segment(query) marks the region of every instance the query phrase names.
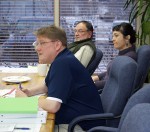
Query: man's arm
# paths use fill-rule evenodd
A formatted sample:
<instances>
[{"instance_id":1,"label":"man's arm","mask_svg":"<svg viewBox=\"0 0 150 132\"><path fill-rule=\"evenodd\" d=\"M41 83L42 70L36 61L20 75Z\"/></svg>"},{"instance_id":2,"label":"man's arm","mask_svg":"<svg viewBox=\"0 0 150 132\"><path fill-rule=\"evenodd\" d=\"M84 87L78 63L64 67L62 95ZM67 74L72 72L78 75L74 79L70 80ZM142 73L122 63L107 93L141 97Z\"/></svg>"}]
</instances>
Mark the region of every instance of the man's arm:
<instances>
[{"instance_id":1,"label":"man's arm","mask_svg":"<svg viewBox=\"0 0 150 132\"><path fill-rule=\"evenodd\" d=\"M29 96L40 94L49 92L48 91L48 89L46 85L45 84L44 82L43 84L39 85L34 88L31 89L31 95Z\"/></svg>"},{"instance_id":2,"label":"man's arm","mask_svg":"<svg viewBox=\"0 0 150 132\"><path fill-rule=\"evenodd\" d=\"M39 98L39 102L37 103L39 103L39 107L40 107L45 110L51 113L55 113L60 109L61 105L61 103L57 101L43 98Z\"/></svg>"},{"instance_id":3,"label":"man's arm","mask_svg":"<svg viewBox=\"0 0 150 132\"><path fill-rule=\"evenodd\" d=\"M21 89L17 88L16 91L16 95L14 96L19 97L32 96L39 94L46 93L48 92L47 86L45 84L41 84L41 85L36 86L33 88L23 88Z\"/></svg>"},{"instance_id":4,"label":"man's arm","mask_svg":"<svg viewBox=\"0 0 150 132\"><path fill-rule=\"evenodd\" d=\"M40 85L36 87L30 89L24 88L21 90L18 88L16 91L16 97L24 97L31 96L43 93L47 93L47 86L45 84L41 84L43 85ZM40 97L38 102L39 106L40 107L45 110L51 113L55 113L60 109L61 103L57 101L49 99L42 98Z\"/></svg>"},{"instance_id":5,"label":"man's arm","mask_svg":"<svg viewBox=\"0 0 150 132\"><path fill-rule=\"evenodd\" d=\"M77 59L85 66L83 67L87 67L87 66L89 63L92 57L94 52L93 51L91 47L86 45L86 46L81 47L78 52L77 52L74 54Z\"/></svg>"}]
</instances>

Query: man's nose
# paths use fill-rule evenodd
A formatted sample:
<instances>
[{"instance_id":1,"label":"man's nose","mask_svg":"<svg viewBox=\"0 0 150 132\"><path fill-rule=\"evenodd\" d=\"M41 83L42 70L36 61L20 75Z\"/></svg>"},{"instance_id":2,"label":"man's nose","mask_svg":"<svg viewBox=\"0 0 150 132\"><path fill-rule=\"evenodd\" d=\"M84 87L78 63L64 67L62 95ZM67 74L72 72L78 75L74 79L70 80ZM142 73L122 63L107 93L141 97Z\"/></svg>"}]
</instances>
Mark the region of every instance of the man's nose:
<instances>
[{"instance_id":1,"label":"man's nose","mask_svg":"<svg viewBox=\"0 0 150 132\"><path fill-rule=\"evenodd\" d=\"M78 32L76 30L75 35L78 35Z\"/></svg>"},{"instance_id":2,"label":"man's nose","mask_svg":"<svg viewBox=\"0 0 150 132\"><path fill-rule=\"evenodd\" d=\"M35 50L37 53L40 49L40 46L38 45L36 47L35 45Z\"/></svg>"}]
</instances>

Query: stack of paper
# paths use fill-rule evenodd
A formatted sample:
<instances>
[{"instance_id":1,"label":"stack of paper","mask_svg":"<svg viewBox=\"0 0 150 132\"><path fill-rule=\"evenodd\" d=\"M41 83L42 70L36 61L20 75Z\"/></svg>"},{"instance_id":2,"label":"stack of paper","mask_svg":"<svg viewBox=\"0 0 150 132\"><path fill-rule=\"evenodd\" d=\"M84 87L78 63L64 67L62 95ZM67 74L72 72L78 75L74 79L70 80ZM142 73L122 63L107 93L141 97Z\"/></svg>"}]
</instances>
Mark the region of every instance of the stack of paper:
<instances>
[{"instance_id":1,"label":"stack of paper","mask_svg":"<svg viewBox=\"0 0 150 132\"><path fill-rule=\"evenodd\" d=\"M18 124L25 123L33 123L31 124L38 123L46 123L47 113L46 111L38 111L38 97L27 97L23 98L0 98L0 124L11 123L15 124L20 123Z\"/></svg>"}]
</instances>

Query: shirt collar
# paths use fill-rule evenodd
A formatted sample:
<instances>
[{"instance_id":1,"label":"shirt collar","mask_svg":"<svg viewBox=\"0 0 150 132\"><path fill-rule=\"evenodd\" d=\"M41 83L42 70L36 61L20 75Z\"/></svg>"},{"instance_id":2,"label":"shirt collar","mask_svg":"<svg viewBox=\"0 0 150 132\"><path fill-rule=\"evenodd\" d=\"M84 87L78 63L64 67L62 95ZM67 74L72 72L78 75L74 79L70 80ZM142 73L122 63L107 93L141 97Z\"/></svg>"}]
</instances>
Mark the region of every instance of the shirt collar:
<instances>
[{"instance_id":1,"label":"shirt collar","mask_svg":"<svg viewBox=\"0 0 150 132\"><path fill-rule=\"evenodd\" d=\"M82 40L78 41L73 42L77 44L81 43L92 40L93 39L89 38L87 39Z\"/></svg>"},{"instance_id":2,"label":"shirt collar","mask_svg":"<svg viewBox=\"0 0 150 132\"><path fill-rule=\"evenodd\" d=\"M118 55L123 55L131 51L135 51L135 46L133 44L132 46L126 49L119 51Z\"/></svg>"}]
</instances>

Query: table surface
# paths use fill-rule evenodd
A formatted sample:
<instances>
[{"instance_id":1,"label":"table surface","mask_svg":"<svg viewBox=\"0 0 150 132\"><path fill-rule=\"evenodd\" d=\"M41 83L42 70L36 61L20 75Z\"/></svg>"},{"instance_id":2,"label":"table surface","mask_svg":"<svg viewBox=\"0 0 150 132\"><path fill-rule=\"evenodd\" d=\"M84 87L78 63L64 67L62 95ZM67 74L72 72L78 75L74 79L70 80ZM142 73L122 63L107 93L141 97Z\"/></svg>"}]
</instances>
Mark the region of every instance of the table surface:
<instances>
[{"instance_id":1,"label":"table surface","mask_svg":"<svg viewBox=\"0 0 150 132\"><path fill-rule=\"evenodd\" d=\"M0 72L0 81L1 81L0 85L0 89L9 89L14 87L18 87L18 84L7 83L7 82L2 81L3 76L4 77L11 76L22 76L24 75L30 77L31 79L30 81L24 82L22 83L22 87L26 87L31 88L42 83L44 83L44 77L39 76L37 73L26 73L28 74L20 73L4 73ZM40 131L41 132L53 132L55 123L55 114L49 113L48 114L47 120L46 124L42 124Z\"/></svg>"}]
</instances>

